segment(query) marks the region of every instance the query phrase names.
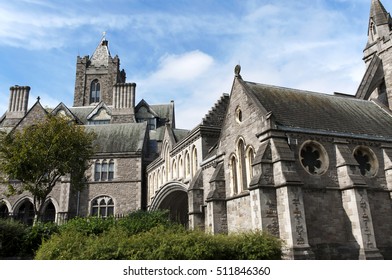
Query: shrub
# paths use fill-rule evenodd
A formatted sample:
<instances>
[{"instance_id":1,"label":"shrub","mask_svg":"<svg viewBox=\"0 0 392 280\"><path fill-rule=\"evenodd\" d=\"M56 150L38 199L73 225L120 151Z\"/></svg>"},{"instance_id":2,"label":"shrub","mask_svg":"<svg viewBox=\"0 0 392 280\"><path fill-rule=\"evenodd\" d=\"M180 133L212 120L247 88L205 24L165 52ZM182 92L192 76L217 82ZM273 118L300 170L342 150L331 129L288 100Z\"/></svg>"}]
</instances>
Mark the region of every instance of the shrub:
<instances>
[{"instance_id":1,"label":"shrub","mask_svg":"<svg viewBox=\"0 0 392 280\"><path fill-rule=\"evenodd\" d=\"M0 219L0 259L13 258L20 258L24 257L24 241L27 229L27 226L19 222L7 219Z\"/></svg>"},{"instance_id":2,"label":"shrub","mask_svg":"<svg viewBox=\"0 0 392 280\"><path fill-rule=\"evenodd\" d=\"M131 235L129 233L125 227L114 227L98 236L94 235L86 236L80 233L74 235L64 234L56 235L42 245L36 256L37 259L79 259L102 260L124 259L135 260L181 260L240 259L280 259L281 255L280 242L275 238L260 232L247 233L230 235L210 235L200 231L190 231L185 229L179 225L172 225L169 227L161 225L150 230Z\"/></svg>"},{"instance_id":3,"label":"shrub","mask_svg":"<svg viewBox=\"0 0 392 280\"><path fill-rule=\"evenodd\" d=\"M44 241L49 239L53 234L58 232L59 231L59 227L57 224L53 223L49 222L51 223L37 223L36 225L27 228L26 233L24 237L24 254L30 256L34 256L34 255L36 251L42 243Z\"/></svg>"}]
</instances>

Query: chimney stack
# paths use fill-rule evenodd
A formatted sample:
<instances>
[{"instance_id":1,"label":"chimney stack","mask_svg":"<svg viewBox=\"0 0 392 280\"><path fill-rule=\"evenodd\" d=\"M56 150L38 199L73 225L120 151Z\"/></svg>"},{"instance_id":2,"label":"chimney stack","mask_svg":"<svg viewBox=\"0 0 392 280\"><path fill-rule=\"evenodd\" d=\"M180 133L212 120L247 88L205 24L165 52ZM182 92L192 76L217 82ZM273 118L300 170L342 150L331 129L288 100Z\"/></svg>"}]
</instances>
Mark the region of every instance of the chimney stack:
<instances>
[{"instance_id":1,"label":"chimney stack","mask_svg":"<svg viewBox=\"0 0 392 280\"><path fill-rule=\"evenodd\" d=\"M26 114L28 107L28 103L30 88L29 86L19 86L18 85L10 87L10 93L9 106L7 114L8 119L9 118L22 118Z\"/></svg>"}]
</instances>

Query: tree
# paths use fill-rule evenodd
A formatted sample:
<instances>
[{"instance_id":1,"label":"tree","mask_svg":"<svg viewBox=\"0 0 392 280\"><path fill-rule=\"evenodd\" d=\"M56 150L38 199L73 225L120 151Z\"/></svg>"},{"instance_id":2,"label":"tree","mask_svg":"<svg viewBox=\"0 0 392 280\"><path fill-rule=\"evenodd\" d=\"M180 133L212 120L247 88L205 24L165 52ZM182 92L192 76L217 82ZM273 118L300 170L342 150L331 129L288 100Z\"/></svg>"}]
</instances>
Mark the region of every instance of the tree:
<instances>
[{"instance_id":1,"label":"tree","mask_svg":"<svg viewBox=\"0 0 392 280\"><path fill-rule=\"evenodd\" d=\"M34 223L40 220L45 200L61 177L69 175L72 189L80 190L84 186L87 180L85 173L89 166L89 160L94 153L94 147L93 142L95 138L95 134L91 132L86 132L83 126L78 125L69 119L65 117L48 114L45 119L20 130L16 129L6 135L0 136L0 173L6 178L2 181L8 183L9 194L14 194L26 191L30 192L33 197L34 211ZM10 184L10 182L15 180L21 182L17 184Z\"/></svg>"}]
</instances>

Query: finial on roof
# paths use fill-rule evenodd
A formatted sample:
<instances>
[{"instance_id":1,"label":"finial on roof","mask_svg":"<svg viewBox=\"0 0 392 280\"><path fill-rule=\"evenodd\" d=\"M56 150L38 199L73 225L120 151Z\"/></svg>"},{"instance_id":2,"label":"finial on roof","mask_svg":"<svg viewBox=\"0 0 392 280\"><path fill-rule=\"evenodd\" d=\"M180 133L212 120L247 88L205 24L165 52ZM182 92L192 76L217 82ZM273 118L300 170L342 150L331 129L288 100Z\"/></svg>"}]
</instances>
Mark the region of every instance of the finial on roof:
<instances>
[{"instance_id":1,"label":"finial on roof","mask_svg":"<svg viewBox=\"0 0 392 280\"><path fill-rule=\"evenodd\" d=\"M103 31L103 40L107 39L105 38L106 36L106 31Z\"/></svg>"},{"instance_id":2,"label":"finial on roof","mask_svg":"<svg viewBox=\"0 0 392 280\"><path fill-rule=\"evenodd\" d=\"M238 64L235 66L234 72L236 77L240 77L241 66Z\"/></svg>"},{"instance_id":3,"label":"finial on roof","mask_svg":"<svg viewBox=\"0 0 392 280\"><path fill-rule=\"evenodd\" d=\"M40 100L40 96L38 96L37 99L38 103Z\"/></svg>"}]
</instances>

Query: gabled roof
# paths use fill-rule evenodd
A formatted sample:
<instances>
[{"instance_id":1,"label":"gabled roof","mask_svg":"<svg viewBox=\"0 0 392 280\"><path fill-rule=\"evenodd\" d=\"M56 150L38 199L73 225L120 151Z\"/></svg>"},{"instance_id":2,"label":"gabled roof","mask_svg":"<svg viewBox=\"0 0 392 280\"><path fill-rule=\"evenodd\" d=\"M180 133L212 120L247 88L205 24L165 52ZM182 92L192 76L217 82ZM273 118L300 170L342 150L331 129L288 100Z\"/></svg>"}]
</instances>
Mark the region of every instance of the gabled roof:
<instances>
[{"instance_id":1,"label":"gabled roof","mask_svg":"<svg viewBox=\"0 0 392 280\"><path fill-rule=\"evenodd\" d=\"M54 115L61 111L64 111L66 115L77 122L77 123L82 124L83 124L83 122L79 120L79 118L74 114L72 112L65 104L61 102L60 104L55 107L55 109L53 109L51 113Z\"/></svg>"},{"instance_id":2,"label":"gabled roof","mask_svg":"<svg viewBox=\"0 0 392 280\"><path fill-rule=\"evenodd\" d=\"M99 111L99 110L103 108L103 109L107 111L110 116L112 112L112 111L102 100L100 103L96 105L96 106L86 117L87 121L88 120L95 116Z\"/></svg>"},{"instance_id":3,"label":"gabled roof","mask_svg":"<svg viewBox=\"0 0 392 280\"><path fill-rule=\"evenodd\" d=\"M22 128L33 124L40 120L41 118L45 117L48 113L41 104L38 97L38 99L25 115L15 126L12 130L12 131L16 129Z\"/></svg>"},{"instance_id":4,"label":"gabled roof","mask_svg":"<svg viewBox=\"0 0 392 280\"><path fill-rule=\"evenodd\" d=\"M339 97L331 95L274 86L241 81L247 92L255 98L257 102L264 112L271 112L278 127L292 129L300 131L308 131L324 133L332 133L364 137L370 137L379 139L388 138L388 140L392 140L392 117L390 113L371 101L361 100L350 98Z\"/></svg>"},{"instance_id":5,"label":"gabled roof","mask_svg":"<svg viewBox=\"0 0 392 280\"><path fill-rule=\"evenodd\" d=\"M98 147L98 153L113 153L142 152L143 146L145 139L147 126L146 123L127 123L125 124L118 124L96 125L89 125L85 126L88 131L92 131L96 134L96 138L95 143Z\"/></svg>"}]
</instances>

